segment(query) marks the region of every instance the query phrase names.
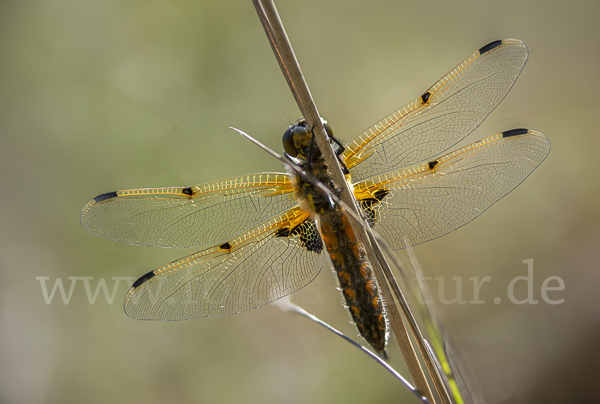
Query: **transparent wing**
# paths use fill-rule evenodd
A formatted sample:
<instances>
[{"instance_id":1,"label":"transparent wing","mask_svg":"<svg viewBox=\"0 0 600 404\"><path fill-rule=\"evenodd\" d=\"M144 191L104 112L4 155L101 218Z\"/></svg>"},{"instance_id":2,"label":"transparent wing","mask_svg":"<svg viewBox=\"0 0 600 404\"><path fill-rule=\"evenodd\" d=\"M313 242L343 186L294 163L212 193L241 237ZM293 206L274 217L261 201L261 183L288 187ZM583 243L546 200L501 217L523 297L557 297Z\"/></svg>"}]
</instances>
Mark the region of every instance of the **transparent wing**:
<instances>
[{"instance_id":1,"label":"transparent wing","mask_svg":"<svg viewBox=\"0 0 600 404\"><path fill-rule=\"evenodd\" d=\"M126 296L124 306L126 313L133 318L149 320L182 320L210 316L228 315L259 307L296 291L311 282L318 274L322 266L322 241L315 225L301 209L295 208L244 233L224 243L193 254L148 273L136 281Z\"/></svg>"},{"instance_id":2,"label":"transparent wing","mask_svg":"<svg viewBox=\"0 0 600 404\"><path fill-rule=\"evenodd\" d=\"M275 173L263 173L232 178L186 188L178 187L123 190L100 195L86 205L81 214L81 223L85 229L93 233L118 241L134 245L180 248L210 244L223 241L276 215L288 210L296 205L288 175Z\"/></svg>"},{"instance_id":3,"label":"transparent wing","mask_svg":"<svg viewBox=\"0 0 600 404\"><path fill-rule=\"evenodd\" d=\"M355 182L377 174L386 172L429 159L447 150L472 132L502 100L510 90L525 64L528 56L527 48L523 42L514 39L493 42L483 47L443 77L420 97L386 117L368 129L347 145L343 156Z\"/></svg>"},{"instance_id":4,"label":"transparent wing","mask_svg":"<svg viewBox=\"0 0 600 404\"><path fill-rule=\"evenodd\" d=\"M476 218L494 203L510 192L526 178L546 157L550 149L550 142L541 133L524 129L514 129L482 140L432 161L394 172L373 177L355 185L355 195L375 221L375 227L395 249L406 247L402 236L408 237L412 246L436 238L455 230Z\"/></svg>"}]
</instances>

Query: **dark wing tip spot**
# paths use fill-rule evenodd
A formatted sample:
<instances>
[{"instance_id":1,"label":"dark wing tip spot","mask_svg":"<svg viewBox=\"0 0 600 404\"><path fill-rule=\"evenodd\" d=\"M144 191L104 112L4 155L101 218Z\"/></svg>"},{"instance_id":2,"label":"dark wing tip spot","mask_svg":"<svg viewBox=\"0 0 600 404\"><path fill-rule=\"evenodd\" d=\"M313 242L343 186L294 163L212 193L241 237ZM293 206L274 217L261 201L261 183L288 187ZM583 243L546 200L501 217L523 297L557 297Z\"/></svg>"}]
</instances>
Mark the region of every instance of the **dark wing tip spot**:
<instances>
[{"instance_id":1,"label":"dark wing tip spot","mask_svg":"<svg viewBox=\"0 0 600 404\"><path fill-rule=\"evenodd\" d=\"M502 40L496 40L484 46L479 49L479 52L481 55L497 47L502 44Z\"/></svg>"},{"instance_id":2,"label":"dark wing tip spot","mask_svg":"<svg viewBox=\"0 0 600 404\"><path fill-rule=\"evenodd\" d=\"M231 248L231 246L229 242L227 242L219 246L219 249L222 250L230 250Z\"/></svg>"},{"instance_id":3,"label":"dark wing tip spot","mask_svg":"<svg viewBox=\"0 0 600 404\"><path fill-rule=\"evenodd\" d=\"M114 192L110 192L102 194L94 198L94 202L101 202L110 199L115 198L119 195L118 194L115 190Z\"/></svg>"},{"instance_id":4,"label":"dark wing tip spot","mask_svg":"<svg viewBox=\"0 0 600 404\"><path fill-rule=\"evenodd\" d=\"M183 188L181 192L186 195L191 196L194 194L194 193L191 187L186 187L188 188Z\"/></svg>"},{"instance_id":5,"label":"dark wing tip spot","mask_svg":"<svg viewBox=\"0 0 600 404\"><path fill-rule=\"evenodd\" d=\"M502 133L503 137L505 138L513 136L523 135L528 133L529 132L528 129L521 128L519 129L514 129L503 132Z\"/></svg>"},{"instance_id":6,"label":"dark wing tip spot","mask_svg":"<svg viewBox=\"0 0 600 404\"><path fill-rule=\"evenodd\" d=\"M432 170L440 163L436 160L434 161L432 161L428 163L428 166L430 170Z\"/></svg>"},{"instance_id":7,"label":"dark wing tip spot","mask_svg":"<svg viewBox=\"0 0 600 404\"><path fill-rule=\"evenodd\" d=\"M147 281L155 276L154 272L152 271L149 272L145 274L134 282L132 286L134 289L140 286Z\"/></svg>"},{"instance_id":8,"label":"dark wing tip spot","mask_svg":"<svg viewBox=\"0 0 600 404\"><path fill-rule=\"evenodd\" d=\"M422 95L421 96L421 97L423 104L427 104L428 101L431 95L432 94L428 91Z\"/></svg>"}]
</instances>

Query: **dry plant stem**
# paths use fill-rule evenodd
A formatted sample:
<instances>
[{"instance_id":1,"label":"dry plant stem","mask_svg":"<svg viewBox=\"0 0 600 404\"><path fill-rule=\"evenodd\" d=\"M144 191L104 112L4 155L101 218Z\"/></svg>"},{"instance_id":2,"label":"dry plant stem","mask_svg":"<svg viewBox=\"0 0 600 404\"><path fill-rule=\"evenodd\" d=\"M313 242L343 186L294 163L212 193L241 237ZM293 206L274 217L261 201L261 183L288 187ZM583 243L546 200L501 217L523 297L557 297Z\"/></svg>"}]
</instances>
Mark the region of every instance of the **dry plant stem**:
<instances>
[{"instance_id":1,"label":"dry plant stem","mask_svg":"<svg viewBox=\"0 0 600 404\"><path fill-rule=\"evenodd\" d=\"M256 9L278 62L302 113L307 122L313 130L317 145L321 151L327 164L331 171L334 184L341 190L340 199L357 213L355 200L349 188L329 142L318 112L294 54L274 4L271 0L253 0ZM419 392L427 398L429 402L434 403L433 396L418 358L402 322L400 315L388 288L383 286L385 282L382 271L378 266L370 241L362 225L351 217L350 222L359 242L365 246L368 258L375 270L375 275L381 281L383 298L390 316L390 321L392 329L400 347L416 387Z\"/></svg>"},{"instance_id":2,"label":"dry plant stem","mask_svg":"<svg viewBox=\"0 0 600 404\"><path fill-rule=\"evenodd\" d=\"M381 250L380 244L384 246L387 254L394 258L393 251L386 244L384 239L379 244L370 233L369 238L371 239L374 252L378 260L385 275L385 279L389 280L389 284L392 288L397 301L401 308L411 331L414 337L420 352L431 377L442 404L451 404L451 400L438 368L435 364L431 352L426 345L423 336L403 294L387 261ZM388 288L387 282L382 288ZM394 263L399 266L399 262Z\"/></svg>"},{"instance_id":3,"label":"dry plant stem","mask_svg":"<svg viewBox=\"0 0 600 404\"><path fill-rule=\"evenodd\" d=\"M375 246L374 250L378 260L382 265L383 270L392 281L390 283L396 293L397 299L405 314L410 327L431 373L442 402L447 403L451 402L450 398L441 379L437 366L433 366L433 360L431 356L431 352L426 346L419 328L402 293L387 261L381 250L382 246L396 267L401 270L401 264L387 242L373 230L363 223L363 227L367 230L372 245ZM301 175L314 186L331 197L337 203L344 207L348 213L357 221L361 221L361 218L356 215L356 213L349 210L347 205L342 201L329 189L322 183L317 180L303 169L239 129L229 127L252 142L266 152L277 159L285 166L299 175ZM310 314L306 313L305 316L312 319L356 346L356 342L345 336ZM289 307L295 307L294 311L302 310L288 301L286 304L279 303L280 308L289 310ZM371 357L375 357L372 353L361 346L362 350L368 352ZM377 357L377 362L382 363L381 358ZM388 288L387 283L381 287ZM401 381L406 384L405 380L401 377ZM415 389L407 385L415 393ZM383 365L388 369L387 365Z\"/></svg>"}]
</instances>

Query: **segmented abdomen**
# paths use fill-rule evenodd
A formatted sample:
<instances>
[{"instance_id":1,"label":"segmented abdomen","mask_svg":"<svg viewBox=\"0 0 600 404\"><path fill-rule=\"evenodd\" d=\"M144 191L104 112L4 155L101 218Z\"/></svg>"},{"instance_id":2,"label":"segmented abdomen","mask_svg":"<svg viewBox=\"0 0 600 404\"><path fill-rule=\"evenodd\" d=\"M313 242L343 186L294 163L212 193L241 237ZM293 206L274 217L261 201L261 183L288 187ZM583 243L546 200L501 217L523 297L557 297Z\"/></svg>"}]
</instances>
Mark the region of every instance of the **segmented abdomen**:
<instances>
[{"instance_id":1,"label":"segmented abdomen","mask_svg":"<svg viewBox=\"0 0 600 404\"><path fill-rule=\"evenodd\" d=\"M358 242L347 218L341 210L336 210L321 214L320 221L321 233L334 266L347 306L360 333L377 352L383 353L385 349L387 331L385 314L378 288L370 263L366 259L364 248Z\"/></svg>"}]
</instances>

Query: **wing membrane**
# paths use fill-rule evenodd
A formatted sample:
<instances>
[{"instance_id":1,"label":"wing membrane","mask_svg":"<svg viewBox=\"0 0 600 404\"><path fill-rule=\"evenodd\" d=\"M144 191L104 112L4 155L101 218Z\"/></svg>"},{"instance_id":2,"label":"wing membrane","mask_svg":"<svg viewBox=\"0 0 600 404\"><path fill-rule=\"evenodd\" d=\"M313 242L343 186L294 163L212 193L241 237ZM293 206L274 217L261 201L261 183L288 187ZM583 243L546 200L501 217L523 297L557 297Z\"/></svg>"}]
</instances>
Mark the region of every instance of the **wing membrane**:
<instances>
[{"instance_id":1,"label":"wing membrane","mask_svg":"<svg viewBox=\"0 0 600 404\"><path fill-rule=\"evenodd\" d=\"M377 173L386 172L429 159L447 150L465 137L478 126L484 119L504 98L515 82L526 62L528 54L525 44L517 39L509 39L493 42L480 49L443 77L420 97L386 117L368 129L347 145L343 157L348 168L355 167L351 170L354 182L365 179Z\"/></svg>"},{"instance_id":2,"label":"wing membrane","mask_svg":"<svg viewBox=\"0 0 600 404\"><path fill-rule=\"evenodd\" d=\"M299 207L265 222L251 230L224 243L193 254L159 268L145 275L135 282L125 298L124 307L127 314L133 318L151 320L180 320L232 314L255 308L273 301L304 287L316 277L322 266L322 242L316 226Z\"/></svg>"},{"instance_id":3,"label":"wing membrane","mask_svg":"<svg viewBox=\"0 0 600 404\"><path fill-rule=\"evenodd\" d=\"M101 195L89 202L84 208L81 215L81 222L84 228L93 233L118 241L134 245L176 248L192 247L220 242L260 223L271 217L286 211L296 205L292 195L293 190L288 175L275 173L262 173L253 175L242 176L186 188L178 187L122 190Z\"/></svg>"},{"instance_id":4,"label":"wing membrane","mask_svg":"<svg viewBox=\"0 0 600 404\"><path fill-rule=\"evenodd\" d=\"M394 172L370 178L355 185L355 194L359 200L371 201L369 206L376 221L375 227L395 249L405 248L403 236L407 236L414 245L442 236L466 224L478 216L494 203L510 192L518 185L545 159L550 149L550 143L542 133L523 129L504 132L482 140L432 161ZM381 202L373 203L378 194Z\"/></svg>"}]
</instances>

